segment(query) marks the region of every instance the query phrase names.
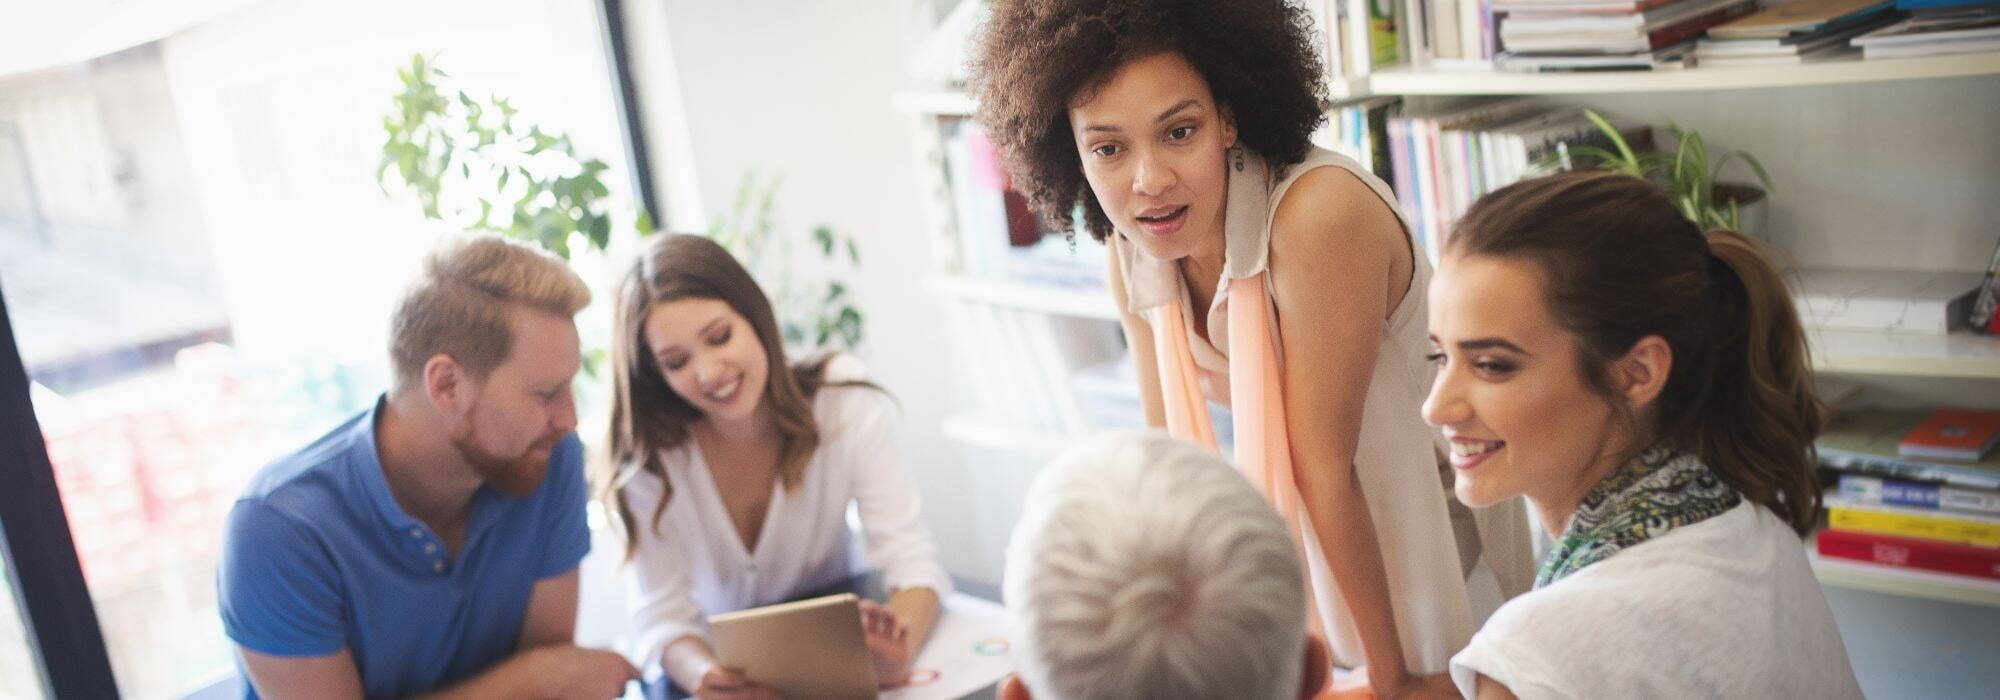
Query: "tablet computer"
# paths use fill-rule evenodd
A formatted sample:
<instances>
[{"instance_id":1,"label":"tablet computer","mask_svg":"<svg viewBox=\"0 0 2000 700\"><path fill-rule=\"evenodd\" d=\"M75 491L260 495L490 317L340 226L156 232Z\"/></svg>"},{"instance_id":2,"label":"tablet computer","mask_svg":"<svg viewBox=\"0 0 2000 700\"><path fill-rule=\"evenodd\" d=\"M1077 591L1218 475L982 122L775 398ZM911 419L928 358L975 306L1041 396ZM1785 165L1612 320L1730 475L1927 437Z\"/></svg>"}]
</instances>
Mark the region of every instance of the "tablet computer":
<instances>
[{"instance_id":1,"label":"tablet computer","mask_svg":"<svg viewBox=\"0 0 2000 700\"><path fill-rule=\"evenodd\" d=\"M724 666L739 669L748 680L795 698L874 698L877 694L876 680L860 622L858 595L845 593L721 614L709 617L709 637L718 661Z\"/></svg>"}]
</instances>

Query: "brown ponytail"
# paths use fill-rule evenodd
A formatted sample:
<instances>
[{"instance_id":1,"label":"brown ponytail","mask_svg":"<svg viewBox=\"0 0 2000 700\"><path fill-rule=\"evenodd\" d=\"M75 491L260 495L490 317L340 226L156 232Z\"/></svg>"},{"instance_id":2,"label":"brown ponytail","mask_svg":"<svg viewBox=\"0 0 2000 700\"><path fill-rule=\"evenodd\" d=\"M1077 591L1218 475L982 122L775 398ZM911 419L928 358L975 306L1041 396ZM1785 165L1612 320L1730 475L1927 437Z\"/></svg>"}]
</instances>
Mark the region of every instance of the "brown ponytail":
<instances>
[{"instance_id":1,"label":"brown ponytail","mask_svg":"<svg viewBox=\"0 0 2000 700\"><path fill-rule=\"evenodd\" d=\"M1815 394L1806 337L1789 292L1761 245L1737 232L1717 229L1706 234L1707 245L1718 266L1710 280L1717 297L1717 350L1707 398L1682 415L1684 425L1672 433L1718 469L1745 497L1769 507L1803 535L1816 524L1821 497L1812 442L1822 429L1822 408Z\"/></svg>"},{"instance_id":2,"label":"brown ponytail","mask_svg":"<svg viewBox=\"0 0 2000 700\"><path fill-rule=\"evenodd\" d=\"M1551 314L1579 339L1580 370L1588 385L1609 399L1613 394L1607 366L1645 336L1658 335L1668 342L1674 357L1665 388L1640 431L1692 451L1747 498L1769 508L1802 535L1816 524L1820 502L1812 442L1821 429L1821 409L1813 392L1806 337L1780 275L1757 243L1733 231L1703 232L1681 215L1666 192L1645 180L1603 171L1580 171L1527 180L1480 198L1453 230L1445 254L1515 257L1534 261L1544 271Z\"/></svg>"}]
</instances>

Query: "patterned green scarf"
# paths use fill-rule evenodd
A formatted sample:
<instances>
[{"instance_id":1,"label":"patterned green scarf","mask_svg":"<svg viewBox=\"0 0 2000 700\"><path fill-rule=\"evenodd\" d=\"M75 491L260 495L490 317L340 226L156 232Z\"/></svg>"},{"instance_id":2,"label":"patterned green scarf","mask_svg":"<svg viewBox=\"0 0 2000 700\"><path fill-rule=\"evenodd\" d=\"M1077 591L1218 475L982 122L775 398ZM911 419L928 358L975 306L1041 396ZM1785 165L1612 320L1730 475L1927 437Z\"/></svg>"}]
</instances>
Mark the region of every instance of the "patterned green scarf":
<instances>
[{"instance_id":1,"label":"patterned green scarf","mask_svg":"<svg viewBox=\"0 0 2000 700\"><path fill-rule=\"evenodd\" d=\"M1649 448L1606 477L1584 497L1555 550L1539 571L1533 587L1539 589L1623 550L1676 529L1723 513L1741 503L1741 496L1694 455L1663 444Z\"/></svg>"}]
</instances>

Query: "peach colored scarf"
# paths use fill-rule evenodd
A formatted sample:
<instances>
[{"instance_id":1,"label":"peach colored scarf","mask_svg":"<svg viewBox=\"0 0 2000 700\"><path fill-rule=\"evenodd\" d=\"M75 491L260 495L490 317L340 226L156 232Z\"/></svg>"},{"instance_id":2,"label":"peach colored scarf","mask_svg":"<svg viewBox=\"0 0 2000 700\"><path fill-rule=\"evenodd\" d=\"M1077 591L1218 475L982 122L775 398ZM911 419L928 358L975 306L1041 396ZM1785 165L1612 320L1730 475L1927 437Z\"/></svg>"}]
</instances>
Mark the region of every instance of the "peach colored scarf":
<instances>
[{"instance_id":1,"label":"peach colored scarf","mask_svg":"<svg viewBox=\"0 0 2000 700\"><path fill-rule=\"evenodd\" d=\"M1303 572L1307 542L1301 521L1302 503L1293 468L1282 387L1264 271L1252 276L1228 280L1228 313L1229 377L1236 466L1278 511L1294 538ZM1154 307L1148 318L1153 331L1168 432L1176 437L1219 451L1193 360L1185 317L1175 304ZM1322 698L1373 698L1364 673L1343 676L1321 694ZM1308 626L1312 633L1326 640L1310 580L1305 580Z\"/></svg>"}]
</instances>

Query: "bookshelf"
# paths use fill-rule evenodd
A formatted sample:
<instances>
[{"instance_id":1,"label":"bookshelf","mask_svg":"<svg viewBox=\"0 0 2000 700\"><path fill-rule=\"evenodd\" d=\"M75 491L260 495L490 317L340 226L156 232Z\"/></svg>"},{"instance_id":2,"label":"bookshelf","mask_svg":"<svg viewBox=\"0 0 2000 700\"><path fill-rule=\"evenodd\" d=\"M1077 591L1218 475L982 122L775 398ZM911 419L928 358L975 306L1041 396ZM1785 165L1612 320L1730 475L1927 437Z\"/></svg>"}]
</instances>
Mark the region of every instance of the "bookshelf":
<instances>
[{"instance_id":1,"label":"bookshelf","mask_svg":"<svg viewBox=\"0 0 2000 700\"><path fill-rule=\"evenodd\" d=\"M1423 70L1394 65L1329 87L1334 98L1380 95L1414 96L1527 95L1602 105L1663 125L1669 119L1749 109L1746 119L1710 119L1704 131L1718 143L1750 150L1763 158L1790 158L1799 174L1788 182L1780 175L1778 205L1792 208L1790 221L1777 222L1795 249L1838 249L1809 262L1823 267L1831 257L1862 266L1921 268L1962 267L1967 256L1992 254L1992 217L1964 213L1991 196L1982 186L1911 186L1910 181L2000 179L1995 150L1963 135L2000 112L2000 52L1919 58L1834 61L1807 65L1624 72L1515 73L1486 70ZM1809 328L1815 370L1858 384L1897 382L1899 392L1938 392L1916 399L2000 409L2000 338L1961 331L1944 336ZM1052 320L1072 334L1085 326L1116 328L1113 302L1104 291L973 277L944 254L926 277L926 288L960 307L989 307ZM1821 557L1807 544L1814 572L1825 586L1958 604L2000 608L2000 582ZM967 94L950 89L923 89L894 94L893 105L914 124L931 196L932 225L954 216L938 146L941 136L970 117L976 105ZM971 409L941 419L942 433L965 447L998 456L1010 464L1039 465L1075 437L1071 431L1016 425L994 413ZM1798 210L1838 200L1882 187L1915 201L1898 203L1901 229L1859 219L1849 207L1837 215L1797 216ZM1839 170L1795 154L1820 147L1852 152L1871 167ZM1979 239L1977 251L1948 256L1937 252L1951 247L1922 239L1924 235ZM1915 115L1908 136L1881 131L1906 119L1886 107L1856 108L1878 100ZM1070 356L1040 356L1068 372L1103 358ZM955 245L957 232L946 225L933 231L933 245ZM1912 167L1942 157L1947 164L1939 170ZM1768 89L1816 88L1767 98ZM1773 130L1745 123L1752 120L1786 125ZM1920 231L1926 225L1949 230Z\"/></svg>"},{"instance_id":2,"label":"bookshelf","mask_svg":"<svg viewBox=\"0 0 2000 700\"><path fill-rule=\"evenodd\" d=\"M1329 91L1337 97L1380 95L1547 95L1725 90L1829 85L1990 75L2000 75L2000 52L1914 58L1834 61L1813 64L1748 68L1693 68L1681 70L1532 73L1491 70L1421 70L1395 65L1343 83L1342 88ZM962 92L942 90L900 92L893 101L899 112L969 117L974 107L972 99Z\"/></svg>"}]
</instances>

